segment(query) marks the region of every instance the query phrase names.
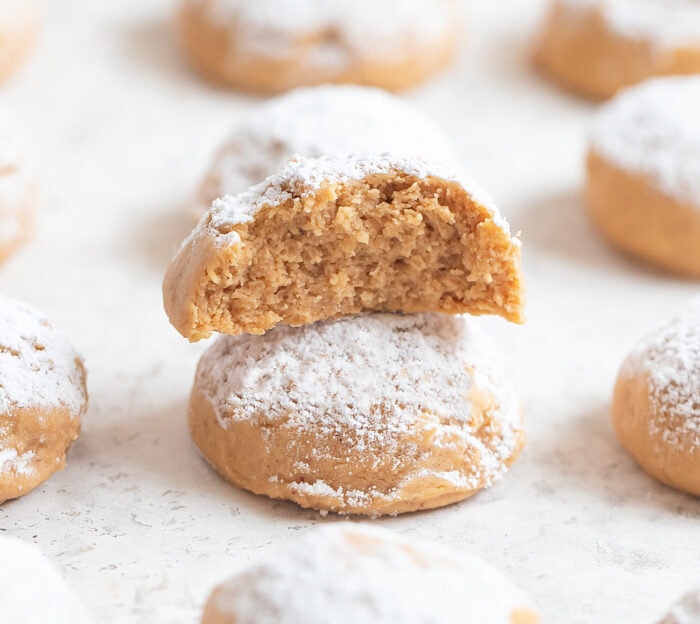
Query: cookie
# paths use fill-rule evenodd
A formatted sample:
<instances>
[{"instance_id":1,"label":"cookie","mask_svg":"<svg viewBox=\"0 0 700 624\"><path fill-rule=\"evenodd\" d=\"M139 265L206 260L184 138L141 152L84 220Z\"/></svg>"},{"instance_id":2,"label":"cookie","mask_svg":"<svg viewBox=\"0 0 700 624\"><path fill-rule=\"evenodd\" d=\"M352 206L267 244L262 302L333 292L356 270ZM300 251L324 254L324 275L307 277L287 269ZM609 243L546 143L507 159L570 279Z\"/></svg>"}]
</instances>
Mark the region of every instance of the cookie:
<instances>
[{"instance_id":1,"label":"cookie","mask_svg":"<svg viewBox=\"0 0 700 624\"><path fill-rule=\"evenodd\" d=\"M519 408L501 372L488 340L468 318L436 314L409 315L375 314L319 323L298 328L280 326L261 336L222 336L201 356L188 409L191 436L205 458L226 480L260 495L291 500L304 507L347 514L393 514L443 506L464 499L499 480L519 454L524 440Z\"/></svg>"},{"instance_id":2,"label":"cookie","mask_svg":"<svg viewBox=\"0 0 700 624\"><path fill-rule=\"evenodd\" d=\"M700 76L656 79L625 91L601 109L592 131L587 162L586 195L590 216L601 233L613 244L624 251L664 269L700 279L700 114Z\"/></svg>"},{"instance_id":3,"label":"cookie","mask_svg":"<svg viewBox=\"0 0 700 624\"><path fill-rule=\"evenodd\" d=\"M85 372L81 359L64 335L52 327L43 315L31 306L0 295L0 503L26 494L46 480L50 475L64 467L68 447L79 435L81 418L86 409L87 399Z\"/></svg>"},{"instance_id":4,"label":"cookie","mask_svg":"<svg viewBox=\"0 0 700 624\"><path fill-rule=\"evenodd\" d=\"M10 75L24 59L33 45L38 27L39 20L36 0L0 0L0 81Z\"/></svg>"},{"instance_id":5,"label":"cookie","mask_svg":"<svg viewBox=\"0 0 700 624\"><path fill-rule=\"evenodd\" d=\"M536 60L545 73L565 87L584 96L597 99L608 98L624 87L630 86L654 76L700 73L700 5L694 0L554 0L537 49Z\"/></svg>"},{"instance_id":6,"label":"cookie","mask_svg":"<svg viewBox=\"0 0 700 624\"><path fill-rule=\"evenodd\" d=\"M27 162L23 143L16 130L14 123L5 111L0 110L0 262L5 260L32 236L36 206L36 187L33 174Z\"/></svg>"},{"instance_id":7,"label":"cookie","mask_svg":"<svg viewBox=\"0 0 700 624\"><path fill-rule=\"evenodd\" d=\"M687 594L673 606L672 610L668 614L659 624L700 624L700 591L695 591Z\"/></svg>"},{"instance_id":8,"label":"cookie","mask_svg":"<svg viewBox=\"0 0 700 624\"><path fill-rule=\"evenodd\" d=\"M355 155L293 160L282 172L244 194L217 200L180 249L168 268L163 285L165 308L174 327L193 342L216 332L231 334L261 333L281 323L295 326L372 311L382 311L498 314L512 321L522 321L523 305L519 241L511 237L508 226L488 197L469 181L460 181L427 162L384 155Z\"/></svg>"},{"instance_id":9,"label":"cookie","mask_svg":"<svg viewBox=\"0 0 700 624\"><path fill-rule=\"evenodd\" d=\"M661 482L688 493L700 496L700 300L697 300L674 319L653 332L638 344L622 365L615 389L612 410L614 426L621 444L644 469Z\"/></svg>"},{"instance_id":10,"label":"cookie","mask_svg":"<svg viewBox=\"0 0 700 624\"><path fill-rule=\"evenodd\" d=\"M308 0L255 0L182 0L178 18L179 34L183 49L194 66L206 77L216 83L256 92L282 92L298 86L309 86L327 83L355 83L397 90L408 88L422 82L444 68L454 56L461 32L457 2L453 0Z\"/></svg>"},{"instance_id":11,"label":"cookie","mask_svg":"<svg viewBox=\"0 0 700 624\"><path fill-rule=\"evenodd\" d=\"M282 170L293 155L299 155L315 158L327 155L356 152L391 153L407 156L419 156L425 159L440 162L453 162L455 158L449 143L439 129L420 111L403 100L379 89L355 86L324 86L297 89L260 106L242 122L219 151L199 189L195 211L198 219L217 198L242 192Z\"/></svg>"},{"instance_id":12,"label":"cookie","mask_svg":"<svg viewBox=\"0 0 700 624\"><path fill-rule=\"evenodd\" d=\"M387 624L463 624L472 622L482 624L537 624L539 619L528 598L496 569L478 559L458 550L399 536L389 531L360 524L342 524L313 530L283 547L272 550L260 557L216 588L206 604L202 624L326 624L353 624L368 622Z\"/></svg>"}]
</instances>

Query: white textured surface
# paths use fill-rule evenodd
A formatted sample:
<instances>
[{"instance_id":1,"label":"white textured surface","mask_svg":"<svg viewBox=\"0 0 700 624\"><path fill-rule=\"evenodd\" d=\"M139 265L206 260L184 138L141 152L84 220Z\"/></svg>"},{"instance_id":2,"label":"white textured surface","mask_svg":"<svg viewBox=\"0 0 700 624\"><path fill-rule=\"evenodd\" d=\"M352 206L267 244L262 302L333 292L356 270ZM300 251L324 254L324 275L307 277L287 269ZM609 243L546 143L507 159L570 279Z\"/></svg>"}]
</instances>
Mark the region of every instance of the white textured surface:
<instances>
[{"instance_id":1,"label":"white textured surface","mask_svg":"<svg viewBox=\"0 0 700 624\"><path fill-rule=\"evenodd\" d=\"M15 538L0 536L0 621L8 624L88 624L91 620L73 590L69 588L56 568L44 557L39 548L32 544L25 543Z\"/></svg>"},{"instance_id":2,"label":"white textured surface","mask_svg":"<svg viewBox=\"0 0 700 624\"><path fill-rule=\"evenodd\" d=\"M626 90L601 108L595 122L591 136L591 147L600 155L624 171L647 178L662 192L670 197L700 210L700 112L700 76L654 79Z\"/></svg>"},{"instance_id":3,"label":"white textured surface","mask_svg":"<svg viewBox=\"0 0 700 624\"><path fill-rule=\"evenodd\" d=\"M42 43L26 70L0 89L4 102L26 130L41 176L43 211L37 239L0 269L0 291L34 303L79 346L87 361L92 400L82 434L69 453L68 466L27 497L0 507L0 529L41 545L85 599L96 621L108 624L194 624L209 590L265 545L294 542L312 525L334 521L294 506L255 497L228 486L205 465L189 441L185 417L188 392L202 345L191 345L170 328L162 308L160 287L165 266L192 222L185 206L212 154L254 99L214 91L187 72L167 34L170 0L54 0L48 1ZM638 624L659 620L677 598L698 585L700 563L696 548L700 502L656 484L618 447L609 419L609 401L619 365L638 338L669 317L697 291L697 284L652 273L615 254L595 236L586 219L580 195L587 132L595 106L565 97L535 76L528 67L529 44L544 5L534 0L468 1L465 5L471 31L461 60L446 76L406 96L449 131L463 165L495 198L515 229L522 229L524 266L529 289L528 323L520 328L495 319L479 320L499 344L524 409L528 439L523 455L499 484L471 500L447 509L378 521L405 535L460 545L504 571L536 600L548 622Z\"/></svg>"},{"instance_id":4,"label":"white textured surface","mask_svg":"<svg viewBox=\"0 0 700 624\"><path fill-rule=\"evenodd\" d=\"M207 209L215 198L239 193L281 170L294 154L315 158L326 154L361 152L391 152L445 162L453 162L455 158L448 140L435 123L421 111L402 98L379 89L359 86L341 85L301 88L273 99L257 109L237 126L217 154L198 195L198 214Z\"/></svg>"},{"instance_id":5,"label":"white textured surface","mask_svg":"<svg viewBox=\"0 0 700 624\"><path fill-rule=\"evenodd\" d=\"M448 550L435 544L407 539L368 525L342 524L310 532L299 541L284 548L271 548L258 560L222 585L212 600L213 610L232 624L352 624L365 623L402 624L511 624L512 612L531 606L528 599L497 571L481 561L458 550Z\"/></svg>"}]
</instances>

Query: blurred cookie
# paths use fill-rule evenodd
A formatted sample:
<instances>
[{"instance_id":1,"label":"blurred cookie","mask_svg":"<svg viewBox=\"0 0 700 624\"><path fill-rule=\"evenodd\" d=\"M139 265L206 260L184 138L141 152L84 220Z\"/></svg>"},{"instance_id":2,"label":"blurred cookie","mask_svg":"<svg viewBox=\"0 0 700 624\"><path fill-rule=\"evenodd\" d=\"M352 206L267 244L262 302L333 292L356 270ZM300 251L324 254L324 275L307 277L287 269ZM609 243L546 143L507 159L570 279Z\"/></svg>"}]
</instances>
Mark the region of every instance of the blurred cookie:
<instances>
[{"instance_id":1,"label":"blurred cookie","mask_svg":"<svg viewBox=\"0 0 700 624\"><path fill-rule=\"evenodd\" d=\"M24 59L34 42L39 21L37 0L0 0L0 80L6 78Z\"/></svg>"},{"instance_id":2,"label":"blurred cookie","mask_svg":"<svg viewBox=\"0 0 700 624\"><path fill-rule=\"evenodd\" d=\"M676 603L668 614L659 624L700 624L700 591L695 591L687 594L680 600Z\"/></svg>"}]
</instances>

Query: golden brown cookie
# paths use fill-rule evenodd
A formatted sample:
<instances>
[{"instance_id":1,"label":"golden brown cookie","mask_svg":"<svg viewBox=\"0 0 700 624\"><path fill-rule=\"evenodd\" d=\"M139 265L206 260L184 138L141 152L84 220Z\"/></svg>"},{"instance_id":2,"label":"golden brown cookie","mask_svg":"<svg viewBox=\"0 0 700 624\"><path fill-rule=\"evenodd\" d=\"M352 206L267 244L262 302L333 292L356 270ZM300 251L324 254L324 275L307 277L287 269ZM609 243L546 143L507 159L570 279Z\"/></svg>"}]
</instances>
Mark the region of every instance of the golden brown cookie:
<instances>
[{"instance_id":1,"label":"golden brown cookie","mask_svg":"<svg viewBox=\"0 0 700 624\"><path fill-rule=\"evenodd\" d=\"M615 429L622 445L647 472L659 480L677 489L700 496L700 300L696 300L689 308L665 325L656 330L638 344L622 365L615 390L612 411Z\"/></svg>"},{"instance_id":2,"label":"golden brown cookie","mask_svg":"<svg viewBox=\"0 0 700 624\"><path fill-rule=\"evenodd\" d=\"M282 172L246 193L216 201L169 265L164 282L164 304L170 320L182 335L195 342L215 332L232 334L261 333L279 324L299 325L371 311L382 311L498 314L512 321L522 321L523 309L519 241L511 237L508 226L488 197L468 181L459 181L424 161L381 155L294 159Z\"/></svg>"},{"instance_id":3,"label":"golden brown cookie","mask_svg":"<svg viewBox=\"0 0 700 624\"><path fill-rule=\"evenodd\" d=\"M181 0L178 22L182 46L196 68L208 78L220 84L257 92L281 92L298 86L331 83L354 83L399 90L418 84L444 68L454 56L460 33L460 22L457 3L453 0L309 0L302 2L295 0Z\"/></svg>"},{"instance_id":4,"label":"golden brown cookie","mask_svg":"<svg viewBox=\"0 0 700 624\"><path fill-rule=\"evenodd\" d=\"M700 590L687 594L673 606L672 610L667 615L659 624L700 624Z\"/></svg>"},{"instance_id":5,"label":"golden brown cookie","mask_svg":"<svg viewBox=\"0 0 700 624\"><path fill-rule=\"evenodd\" d=\"M586 195L590 215L598 229L608 240L621 249L660 267L695 278L700 278L700 114L700 77L690 77L656 79L625 91L602 109L597 118L590 140Z\"/></svg>"},{"instance_id":6,"label":"golden brown cookie","mask_svg":"<svg viewBox=\"0 0 700 624\"><path fill-rule=\"evenodd\" d=\"M38 14L38 8L36 0L0 0L0 81L12 73L25 57L32 46L34 42L39 21Z\"/></svg>"},{"instance_id":7,"label":"golden brown cookie","mask_svg":"<svg viewBox=\"0 0 700 624\"><path fill-rule=\"evenodd\" d=\"M34 624L41 623L62 624L89 624L91 620L75 594L66 584L59 572L35 545L21 541L15 538L0 534L0 618L3 624Z\"/></svg>"},{"instance_id":8,"label":"golden brown cookie","mask_svg":"<svg viewBox=\"0 0 700 624\"><path fill-rule=\"evenodd\" d=\"M393 514L443 506L466 498L499 479L520 453L524 438L518 405L504 381L488 340L468 318L436 314L412 315L377 314L324 322L297 328L280 326L261 336L222 336L205 352L198 367L188 413L192 438L210 464L229 481L258 494L295 501L304 507L350 514Z\"/></svg>"},{"instance_id":9,"label":"golden brown cookie","mask_svg":"<svg viewBox=\"0 0 700 624\"><path fill-rule=\"evenodd\" d=\"M361 524L343 524L310 530L300 539L268 553L243 569L216 588L207 603L201 624L324 624L329 621L338 624L376 623L381 624L422 624L433 622L444 624L537 624L539 619L528 598L493 567L465 553L432 543L403 537L386 530Z\"/></svg>"},{"instance_id":10,"label":"golden brown cookie","mask_svg":"<svg viewBox=\"0 0 700 624\"><path fill-rule=\"evenodd\" d=\"M700 73L700 5L694 0L554 0L539 42L536 57L538 65L552 78L567 88L582 95L597 99L611 97L621 88L635 84L653 76Z\"/></svg>"},{"instance_id":11,"label":"golden brown cookie","mask_svg":"<svg viewBox=\"0 0 700 624\"><path fill-rule=\"evenodd\" d=\"M282 170L293 155L315 158L328 155L354 152L391 153L441 162L454 162L455 156L447 138L421 111L402 99L376 88L347 85L301 88L273 99L257 108L241 122L217 154L199 190L195 212L198 220L217 198L242 192Z\"/></svg>"},{"instance_id":12,"label":"golden brown cookie","mask_svg":"<svg viewBox=\"0 0 700 624\"><path fill-rule=\"evenodd\" d=\"M82 360L67 339L50 325L41 313L24 303L0 296L0 502L26 494L43 482L56 471L64 467L68 447L79 435L81 418L87 407L85 376Z\"/></svg>"}]
</instances>

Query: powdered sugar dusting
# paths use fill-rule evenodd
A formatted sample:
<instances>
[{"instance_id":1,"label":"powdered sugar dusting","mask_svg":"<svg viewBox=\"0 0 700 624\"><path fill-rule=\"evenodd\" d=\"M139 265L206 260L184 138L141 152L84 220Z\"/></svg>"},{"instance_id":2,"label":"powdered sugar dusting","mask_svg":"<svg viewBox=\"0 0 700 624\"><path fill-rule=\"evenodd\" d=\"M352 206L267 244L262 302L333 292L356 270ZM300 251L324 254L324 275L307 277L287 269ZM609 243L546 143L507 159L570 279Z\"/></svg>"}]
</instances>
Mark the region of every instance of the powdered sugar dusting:
<instances>
[{"instance_id":1,"label":"powdered sugar dusting","mask_svg":"<svg viewBox=\"0 0 700 624\"><path fill-rule=\"evenodd\" d=\"M27 451L20 455L15 448L9 448L7 449L0 449L0 475L9 472L26 476L31 476L35 473L33 462L35 455L34 451Z\"/></svg>"},{"instance_id":2,"label":"powdered sugar dusting","mask_svg":"<svg viewBox=\"0 0 700 624\"><path fill-rule=\"evenodd\" d=\"M28 305L0 295L0 412L6 413L17 407L67 407L76 419L80 415L85 399L80 368L78 364L79 356L65 336L53 328L40 312Z\"/></svg>"},{"instance_id":3,"label":"powdered sugar dusting","mask_svg":"<svg viewBox=\"0 0 700 624\"><path fill-rule=\"evenodd\" d=\"M440 41L452 28L457 15L455 0L326 0L189 0L191 4L204 10L211 20L221 24L230 24L234 29L237 49L241 52L271 58L285 57L298 47L303 48L309 63L322 67L343 67L358 60L381 58L388 59L404 53L407 47L425 45Z\"/></svg>"},{"instance_id":4,"label":"powdered sugar dusting","mask_svg":"<svg viewBox=\"0 0 700 624\"><path fill-rule=\"evenodd\" d=\"M53 566L35 546L7 536L0 536L0 621L9 624L35 624L49 622L53 624L88 624L92 621L84 608Z\"/></svg>"},{"instance_id":5,"label":"powdered sugar dusting","mask_svg":"<svg viewBox=\"0 0 700 624\"><path fill-rule=\"evenodd\" d=\"M451 163L455 158L447 141L440 131L426 116L406 102L379 89L355 86L325 86L298 89L270 101L254 111L232 135L220 152L200 190L200 212L209 207L214 198L242 192L281 170L295 154L316 158L325 155L358 152L392 153Z\"/></svg>"},{"instance_id":6,"label":"powdered sugar dusting","mask_svg":"<svg viewBox=\"0 0 700 624\"><path fill-rule=\"evenodd\" d=\"M460 184L473 199L491 212L492 219L509 234L509 225L498 211L490 197L472 181L446 169L444 165L433 163L417 158L409 158L386 153L376 154L338 154L316 158L294 157L282 171L246 192L233 196L227 196L214 203L209 213L210 234L222 244L227 245L237 242L238 238L231 239L231 228L252 218L263 206L279 204L293 197L310 197L325 185L340 185L361 180L371 175L405 174L421 179L433 177ZM196 236L201 233L196 229L191 236ZM207 218L201 222L207 228Z\"/></svg>"},{"instance_id":7,"label":"powdered sugar dusting","mask_svg":"<svg viewBox=\"0 0 700 624\"><path fill-rule=\"evenodd\" d=\"M212 603L217 613L238 624L319 624L331 621L335 624L356 624L362 622L375 622L385 624L461 624L466 622L484 624L510 624L513 611L529 608L529 600L495 569L476 558L429 543L406 539L387 531L365 525L339 525L313 530L294 543L273 551L223 584L213 596Z\"/></svg>"},{"instance_id":8,"label":"powdered sugar dusting","mask_svg":"<svg viewBox=\"0 0 700 624\"><path fill-rule=\"evenodd\" d=\"M676 604L673 607L669 614L659 624L700 624L700 589L699 591L691 592L687 594Z\"/></svg>"},{"instance_id":9,"label":"powdered sugar dusting","mask_svg":"<svg viewBox=\"0 0 700 624\"><path fill-rule=\"evenodd\" d=\"M593 128L591 142L593 150L614 164L635 174L646 176L654 182L662 192L675 199L689 204L700 209L700 102L700 76L654 79L625 91L602 109Z\"/></svg>"},{"instance_id":10,"label":"powdered sugar dusting","mask_svg":"<svg viewBox=\"0 0 700 624\"><path fill-rule=\"evenodd\" d=\"M505 464L517 447L521 423L516 400L504 383L487 337L467 318L435 314L402 315L372 314L294 328L281 325L261 336L223 336L204 354L198 370L197 386L204 389L218 416L219 423L225 430L233 418L263 426L282 425L303 431L313 428L320 435L331 438L340 430L351 431L354 450L396 458L408 453L406 439L427 413L437 417L433 445L474 449L480 461L469 473L435 472L430 475L454 485L472 488L492 484L505 470ZM333 496L351 507L374 496L391 499L392 493L381 494L372 488L362 492L345 492L321 481L305 481L291 486L300 492ZM484 432L483 423L474 423L473 390L495 399L493 418L499 430ZM410 479L428 475L412 473Z\"/></svg>"},{"instance_id":11,"label":"powdered sugar dusting","mask_svg":"<svg viewBox=\"0 0 700 624\"><path fill-rule=\"evenodd\" d=\"M654 436L661 434L665 443L692 452L700 452L700 298L685 311L639 343L624 363L621 374L629 376L644 374L649 376L649 394L661 408L652 412L649 432Z\"/></svg>"},{"instance_id":12,"label":"powdered sugar dusting","mask_svg":"<svg viewBox=\"0 0 700 624\"><path fill-rule=\"evenodd\" d=\"M700 4L695 0L561 0L562 4L576 10L586 10L597 9L602 15L609 27L621 36L649 41L661 50L675 48L691 44L700 45Z\"/></svg>"}]
</instances>

